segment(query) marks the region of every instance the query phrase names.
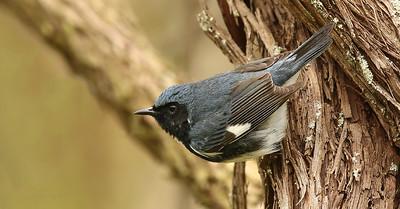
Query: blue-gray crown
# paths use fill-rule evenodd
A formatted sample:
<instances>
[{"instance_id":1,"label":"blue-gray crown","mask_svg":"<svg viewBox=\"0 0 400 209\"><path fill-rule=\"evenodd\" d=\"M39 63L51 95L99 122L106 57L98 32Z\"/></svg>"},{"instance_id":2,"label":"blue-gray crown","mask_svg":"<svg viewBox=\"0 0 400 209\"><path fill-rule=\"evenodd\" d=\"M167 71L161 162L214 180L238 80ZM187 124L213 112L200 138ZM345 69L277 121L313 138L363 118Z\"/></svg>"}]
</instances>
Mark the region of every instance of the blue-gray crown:
<instances>
[{"instance_id":1,"label":"blue-gray crown","mask_svg":"<svg viewBox=\"0 0 400 209\"><path fill-rule=\"evenodd\" d=\"M188 98L188 95L190 95L190 88L189 84L181 84L179 85L174 85L164 90L161 94L156 100L154 105L155 107L159 107L172 102L176 102L180 104L185 104L189 102L191 98Z\"/></svg>"}]
</instances>

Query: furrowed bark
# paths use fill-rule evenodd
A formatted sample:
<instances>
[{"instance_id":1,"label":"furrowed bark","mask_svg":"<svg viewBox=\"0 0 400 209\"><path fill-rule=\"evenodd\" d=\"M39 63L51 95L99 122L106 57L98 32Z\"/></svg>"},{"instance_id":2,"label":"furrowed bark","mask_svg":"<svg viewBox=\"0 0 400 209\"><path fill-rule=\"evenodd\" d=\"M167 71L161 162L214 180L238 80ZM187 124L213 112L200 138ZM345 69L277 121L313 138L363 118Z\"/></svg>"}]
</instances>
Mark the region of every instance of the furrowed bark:
<instances>
[{"instance_id":1,"label":"furrowed bark","mask_svg":"<svg viewBox=\"0 0 400 209\"><path fill-rule=\"evenodd\" d=\"M399 208L399 186L398 167L400 160L399 155L400 105L399 36L399 7L388 1L354 1L350 3L346 1L302 1L254 0L249 7L239 0L227 1L229 9L221 9L222 12L230 12L236 14L237 22L244 22L243 27L233 27L246 33L247 41L228 42L228 46L220 47L223 52L229 56L235 52L226 53L226 49L239 48L246 48L244 57L248 60L259 59L260 55L271 54L275 48L283 51L295 49L320 27L331 21L336 22L334 32L334 42L327 52L308 66L299 79L306 83L305 87L295 94L289 101L290 119L287 136L282 145L283 149L280 154L264 157L260 162L260 173L264 183L265 208L339 208L343 207L358 208ZM218 38L208 36L220 46ZM236 34L241 33L230 28L229 32ZM253 47L261 43L261 47ZM213 16L206 10L209 17ZM224 17L231 17L224 13Z\"/></svg>"}]
</instances>

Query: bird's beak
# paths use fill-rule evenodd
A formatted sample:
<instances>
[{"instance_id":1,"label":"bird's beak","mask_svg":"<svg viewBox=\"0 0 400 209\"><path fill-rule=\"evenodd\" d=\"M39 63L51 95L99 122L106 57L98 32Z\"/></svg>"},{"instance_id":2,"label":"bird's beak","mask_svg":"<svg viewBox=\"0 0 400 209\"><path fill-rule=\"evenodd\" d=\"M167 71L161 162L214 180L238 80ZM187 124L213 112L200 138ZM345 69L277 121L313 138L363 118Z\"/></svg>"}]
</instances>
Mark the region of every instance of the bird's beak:
<instances>
[{"instance_id":1,"label":"bird's beak","mask_svg":"<svg viewBox=\"0 0 400 209\"><path fill-rule=\"evenodd\" d=\"M144 109L136 111L136 112L133 113L136 115L152 115L152 116L156 114L157 112L153 110L153 107L149 107L149 108Z\"/></svg>"}]
</instances>

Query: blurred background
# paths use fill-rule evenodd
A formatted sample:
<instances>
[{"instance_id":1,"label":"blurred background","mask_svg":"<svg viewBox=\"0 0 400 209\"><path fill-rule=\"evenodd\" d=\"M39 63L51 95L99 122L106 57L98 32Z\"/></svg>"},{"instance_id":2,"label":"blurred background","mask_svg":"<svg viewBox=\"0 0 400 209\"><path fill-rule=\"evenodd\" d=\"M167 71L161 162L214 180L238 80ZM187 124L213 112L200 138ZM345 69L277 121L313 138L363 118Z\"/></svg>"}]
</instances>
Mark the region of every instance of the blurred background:
<instances>
[{"instance_id":1,"label":"blurred background","mask_svg":"<svg viewBox=\"0 0 400 209\"><path fill-rule=\"evenodd\" d=\"M190 195L184 186L171 179L166 169L158 165L129 138L113 115L92 96L82 80L70 72L69 67L63 58L28 27L21 22L6 8L0 6L0 209L23 209L27 208L54 209L74 208L79 209L121 209L130 208L147 209L160 208L167 209L202 208ZM233 67L217 48L201 31L196 20L196 15L200 11L197 1L177 0L162 1L156 0L120 0L130 6L137 17L145 33L161 56L165 57L176 69L186 71L193 80L201 79ZM212 10L214 14L219 13L216 6Z\"/></svg>"}]
</instances>

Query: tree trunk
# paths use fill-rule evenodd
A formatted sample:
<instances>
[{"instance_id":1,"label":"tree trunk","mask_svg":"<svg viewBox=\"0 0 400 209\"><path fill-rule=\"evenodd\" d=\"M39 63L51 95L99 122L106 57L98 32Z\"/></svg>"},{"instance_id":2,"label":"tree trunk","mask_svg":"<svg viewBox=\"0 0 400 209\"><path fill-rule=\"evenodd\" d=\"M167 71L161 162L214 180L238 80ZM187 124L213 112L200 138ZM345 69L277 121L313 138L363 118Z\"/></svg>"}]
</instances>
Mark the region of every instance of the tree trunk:
<instances>
[{"instance_id":1,"label":"tree trunk","mask_svg":"<svg viewBox=\"0 0 400 209\"><path fill-rule=\"evenodd\" d=\"M63 0L55 1L3 0L2 3L11 9L65 56L74 72L84 78L99 100L109 106L117 115L134 140L146 148L153 157L170 170L174 177L188 186L199 201L210 208L254 208L265 202L265 208L337 208L341 207L358 208L400 208L400 181L398 169L400 162L400 33L399 29L400 6L393 1L338 1L218 0L227 30L218 24L209 12L205 3L201 2L203 9L198 16L200 26L218 47L237 65L263 57L294 49L302 43L320 27L331 21L336 22L334 32L334 42L322 56L305 68L299 79L307 84L289 100L290 118L286 137L282 144L282 151L276 155L266 156L257 161L259 168L248 162L244 173L244 164L235 165L233 179L229 165L208 163L190 155L161 131L154 121L146 118L131 118L131 111L152 104L162 89L177 82L177 78L165 71L169 70L138 29L137 23L128 12L121 12L122 8L109 2L96 0L84 1ZM260 176L254 176L258 169ZM262 183L256 180L261 176Z\"/></svg>"},{"instance_id":2,"label":"tree trunk","mask_svg":"<svg viewBox=\"0 0 400 209\"><path fill-rule=\"evenodd\" d=\"M276 156L265 156L259 164L265 188L265 206L287 208L337 208L341 207L358 208L399 208L399 181L398 175L400 135L400 93L399 14L399 5L393 5L392 2L355 1L351 3L347 1L282 1L274 0L228 1L220 0L219 5L230 34L234 37L224 45L217 34L227 34L219 27L210 26L205 32L235 64L243 64L243 60L250 60L261 58L256 54L271 55L277 53L274 49L281 47L292 50L307 39L315 30L331 21L335 22L334 42L327 52L309 65L299 78L307 85L293 96L289 101L290 121L282 152ZM201 20L211 20L211 14L204 12L201 16ZM230 50L239 48L243 54L239 57ZM236 34L246 34L245 39ZM264 47L254 47L255 43ZM204 11L208 10L203 2ZM210 25L217 24L213 20ZM233 28L232 22L237 23Z\"/></svg>"}]
</instances>

